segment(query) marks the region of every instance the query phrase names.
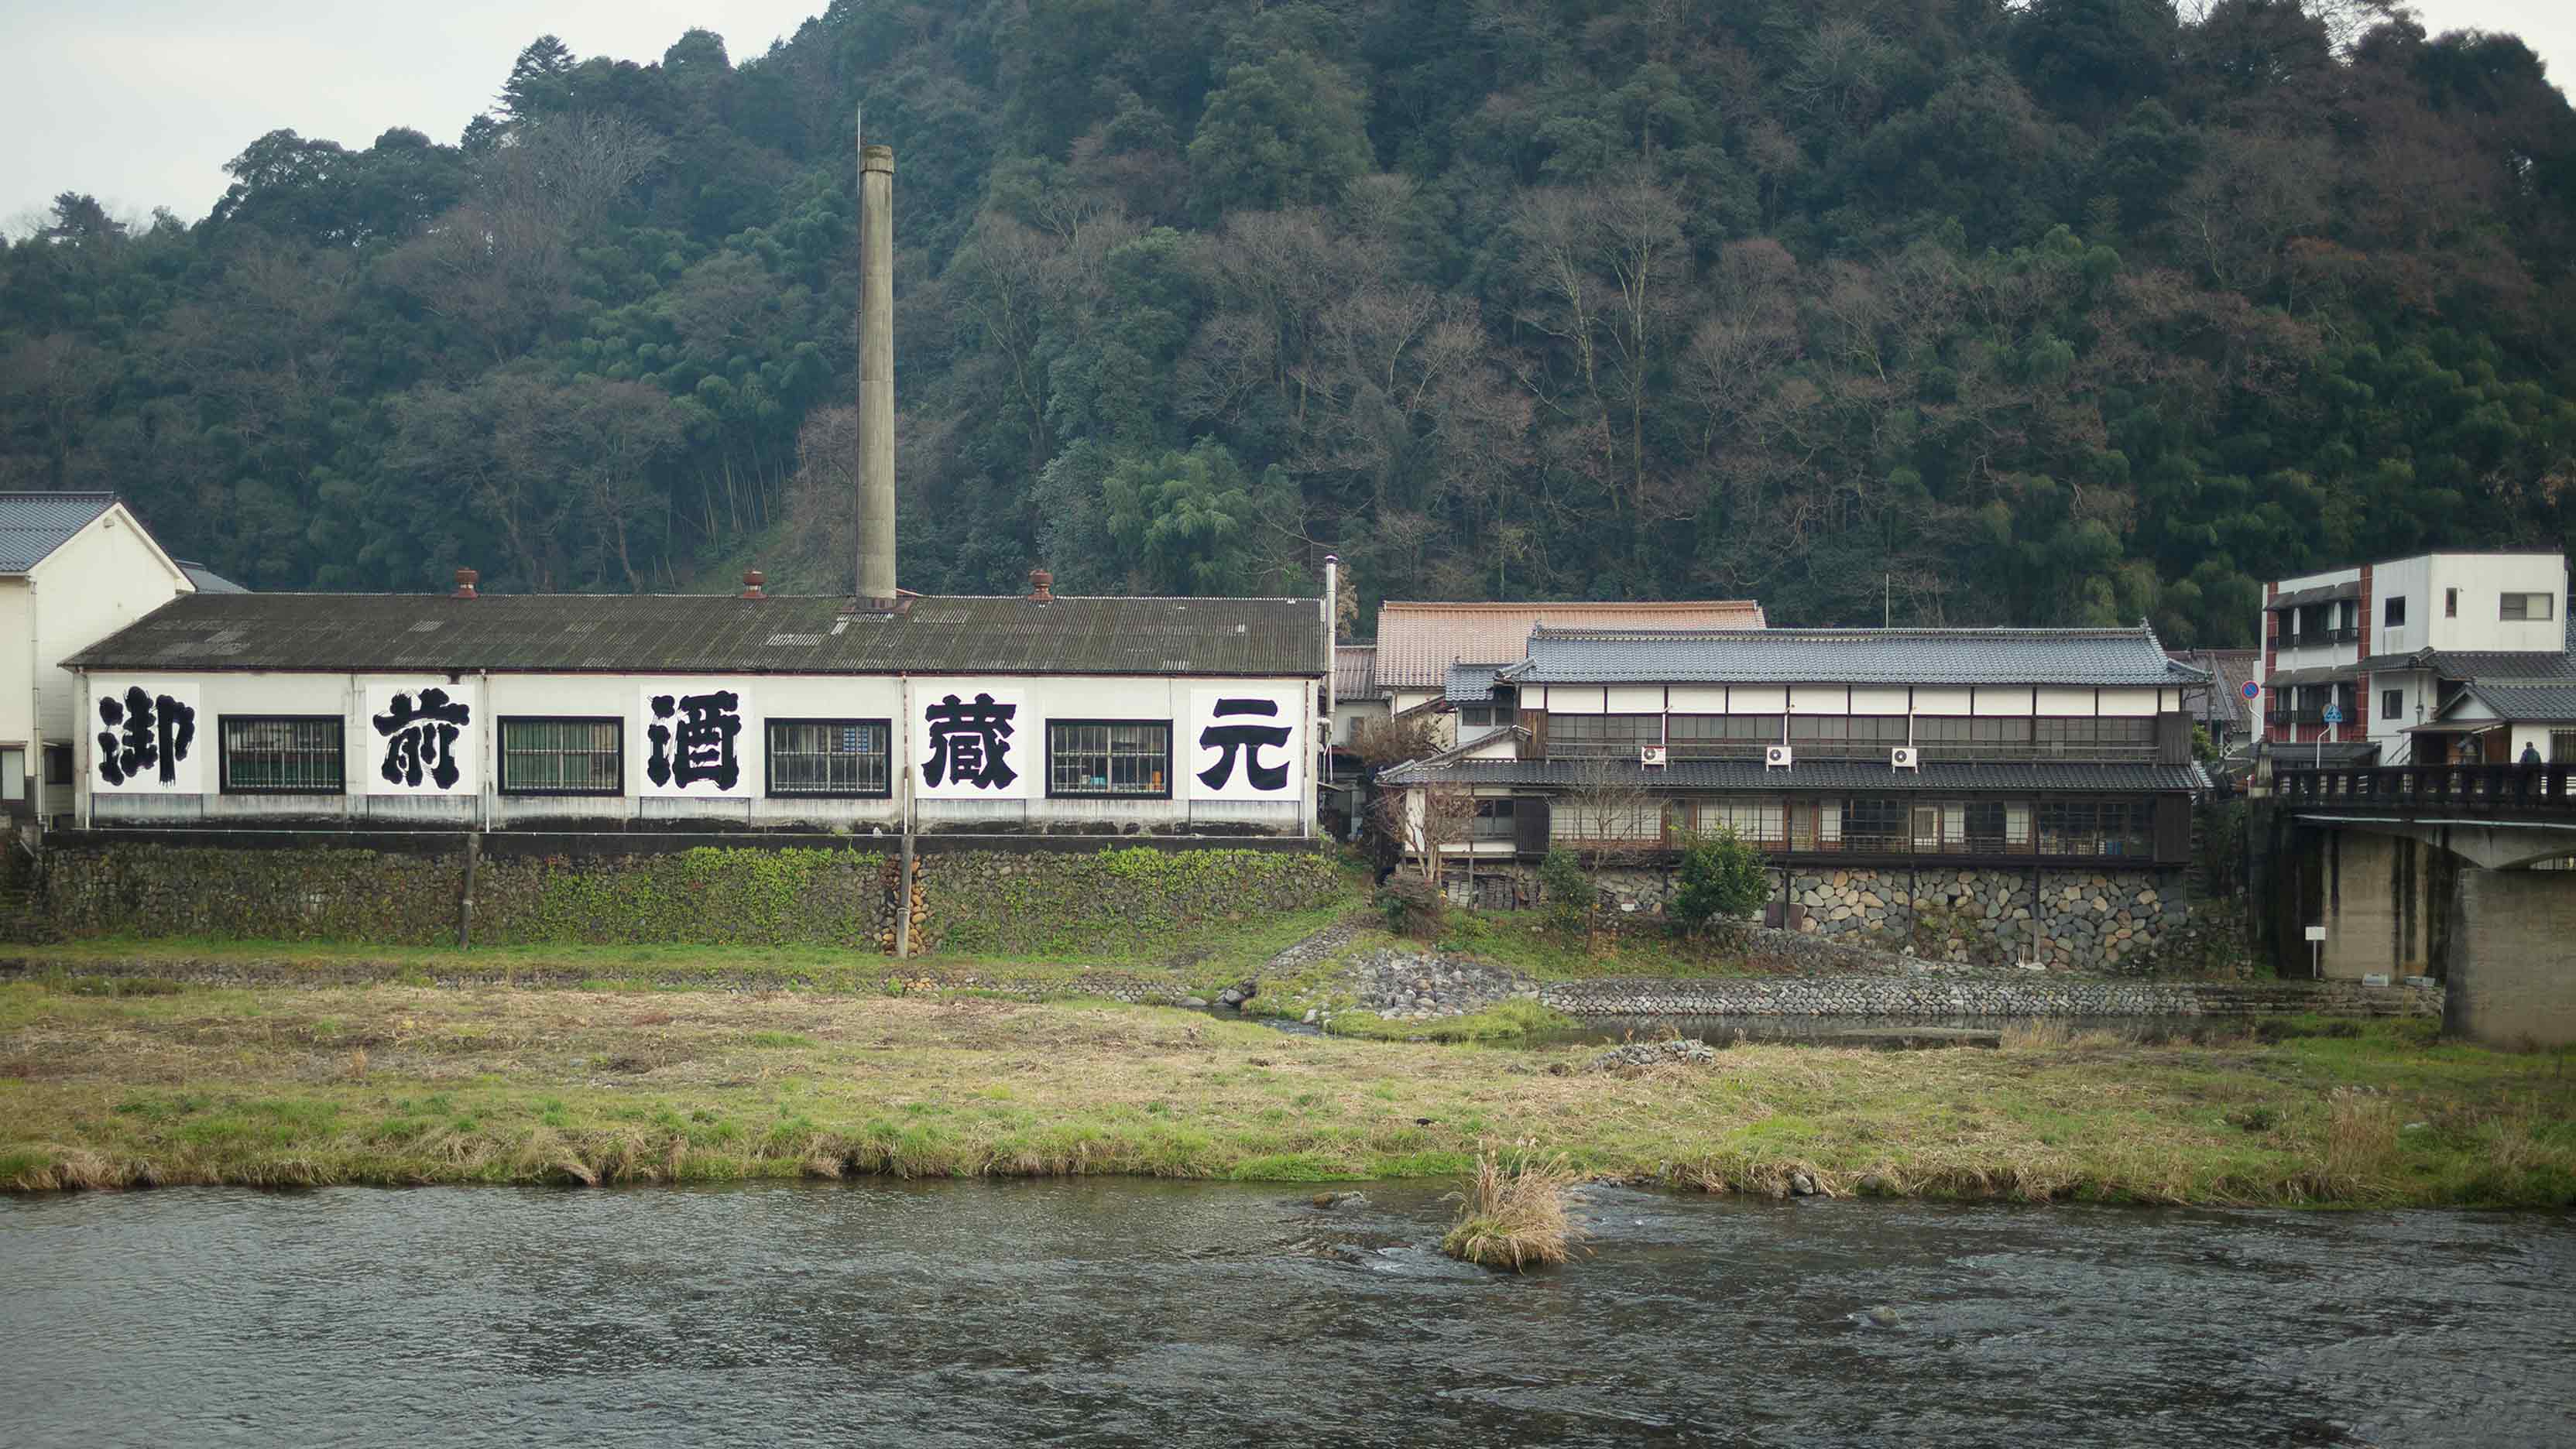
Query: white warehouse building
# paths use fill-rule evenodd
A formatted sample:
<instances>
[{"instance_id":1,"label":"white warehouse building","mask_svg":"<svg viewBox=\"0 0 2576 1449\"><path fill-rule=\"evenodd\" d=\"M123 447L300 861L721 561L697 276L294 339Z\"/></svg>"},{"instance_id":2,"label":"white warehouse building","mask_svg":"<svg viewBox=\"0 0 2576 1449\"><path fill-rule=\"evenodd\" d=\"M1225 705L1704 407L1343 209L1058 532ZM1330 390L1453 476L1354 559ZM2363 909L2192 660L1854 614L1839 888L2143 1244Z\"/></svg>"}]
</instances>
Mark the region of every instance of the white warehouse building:
<instances>
[{"instance_id":1,"label":"white warehouse building","mask_svg":"<svg viewBox=\"0 0 2576 1449\"><path fill-rule=\"evenodd\" d=\"M904 598L879 609L842 597L704 596L478 596L463 572L454 596L229 594L185 595L65 661L80 683L77 820L84 829L441 830L457 831L1060 834L1313 837L1329 641L1321 600L1053 597Z\"/></svg>"}]
</instances>

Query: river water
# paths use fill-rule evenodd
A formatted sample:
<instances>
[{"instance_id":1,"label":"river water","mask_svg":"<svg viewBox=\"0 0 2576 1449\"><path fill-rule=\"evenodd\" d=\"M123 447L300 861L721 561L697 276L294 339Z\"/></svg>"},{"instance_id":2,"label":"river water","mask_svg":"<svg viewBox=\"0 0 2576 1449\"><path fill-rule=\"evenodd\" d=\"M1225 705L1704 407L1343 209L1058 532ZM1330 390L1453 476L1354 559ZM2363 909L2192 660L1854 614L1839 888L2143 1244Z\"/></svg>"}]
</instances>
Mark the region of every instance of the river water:
<instances>
[{"instance_id":1,"label":"river water","mask_svg":"<svg viewBox=\"0 0 2576 1449\"><path fill-rule=\"evenodd\" d=\"M1073 1180L919 1184L872 1182L666 1190L163 1191L0 1201L0 1441L12 1445L727 1443L869 1445L1083 1444L2550 1445L2576 1444L2576 1220L2565 1215L2311 1214L1748 1201L1604 1188L1583 1195L1596 1253L1569 1269L1517 1278L1457 1267L1430 1250L1449 1211L1426 1186L1371 1188L1366 1203L1322 1212L1285 1187Z\"/></svg>"}]
</instances>

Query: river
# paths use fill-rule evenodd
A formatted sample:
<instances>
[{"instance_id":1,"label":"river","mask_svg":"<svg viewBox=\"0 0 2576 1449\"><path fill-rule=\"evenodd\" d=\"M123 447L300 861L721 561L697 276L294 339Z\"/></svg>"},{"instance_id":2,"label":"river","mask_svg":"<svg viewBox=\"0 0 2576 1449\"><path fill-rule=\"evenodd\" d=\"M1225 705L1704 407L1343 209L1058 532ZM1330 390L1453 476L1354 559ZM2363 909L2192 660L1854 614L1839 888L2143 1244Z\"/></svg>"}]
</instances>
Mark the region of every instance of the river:
<instances>
[{"instance_id":1,"label":"river","mask_svg":"<svg viewBox=\"0 0 2576 1449\"><path fill-rule=\"evenodd\" d=\"M612 1190L181 1190L0 1200L0 1358L9 1386L0 1439L11 1445L738 1443L864 1445L1076 1444L2561 1445L2576 1442L2576 1218L2560 1215L2219 1212L1741 1200L1595 1188L1583 1196L1596 1252L1568 1269L1518 1278L1455 1266L1430 1249L1449 1212L1433 1186L1374 1187L1365 1203L1322 1212L1292 1188L1093 1180Z\"/></svg>"}]
</instances>

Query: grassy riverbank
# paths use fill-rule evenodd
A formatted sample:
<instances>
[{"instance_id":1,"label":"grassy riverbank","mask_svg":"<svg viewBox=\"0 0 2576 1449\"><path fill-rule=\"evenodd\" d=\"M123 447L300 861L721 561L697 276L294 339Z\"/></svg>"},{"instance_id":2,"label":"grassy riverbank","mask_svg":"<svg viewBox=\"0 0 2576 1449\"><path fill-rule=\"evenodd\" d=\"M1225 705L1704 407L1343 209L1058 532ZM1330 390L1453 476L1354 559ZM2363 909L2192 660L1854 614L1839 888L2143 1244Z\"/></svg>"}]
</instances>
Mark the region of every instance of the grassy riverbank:
<instances>
[{"instance_id":1,"label":"grassy riverbank","mask_svg":"<svg viewBox=\"0 0 2576 1449\"><path fill-rule=\"evenodd\" d=\"M1780 1191L1800 1171L1829 1191L2200 1203L2539 1204L2576 1201L2576 1059L2432 1044L2427 1023L2372 1024L2355 1034L2169 1048L2041 1032L1996 1050L1889 1053L1783 1046L1726 1049L1713 1068L1669 1067L1634 1075L1581 1073L1585 1050L1534 1052L1313 1038L1159 1009L785 993L633 992L384 986L96 994L93 982L0 985L0 1188L244 1182L248 1184L664 1181L879 1172L925 1175L1099 1172L1295 1181L1463 1175L1481 1143L1532 1144L1583 1173L1723 1190Z\"/></svg>"}]
</instances>

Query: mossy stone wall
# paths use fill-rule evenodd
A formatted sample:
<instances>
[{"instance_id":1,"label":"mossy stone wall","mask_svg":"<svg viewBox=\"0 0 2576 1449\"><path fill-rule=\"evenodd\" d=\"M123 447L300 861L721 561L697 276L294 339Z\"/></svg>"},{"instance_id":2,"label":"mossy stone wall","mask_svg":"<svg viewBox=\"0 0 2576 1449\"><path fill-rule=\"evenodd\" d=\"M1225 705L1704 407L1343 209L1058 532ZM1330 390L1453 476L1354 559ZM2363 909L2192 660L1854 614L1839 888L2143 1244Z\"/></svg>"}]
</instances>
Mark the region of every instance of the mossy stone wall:
<instances>
[{"instance_id":1,"label":"mossy stone wall","mask_svg":"<svg viewBox=\"0 0 2576 1449\"><path fill-rule=\"evenodd\" d=\"M1169 851L1131 847L1086 854L991 852L962 852L925 858L923 884L928 916L922 949L969 954L1089 954L1166 949L1175 928L1242 920L1315 907L1331 899L1339 886L1337 870L1321 852L1220 849Z\"/></svg>"},{"instance_id":2,"label":"mossy stone wall","mask_svg":"<svg viewBox=\"0 0 2576 1449\"><path fill-rule=\"evenodd\" d=\"M473 940L478 945L587 944L818 945L877 951L893 925L896 868L882 853L837 849L706 846L672 853L482 857L474 874ZM420 945L455 945L465 881L463 846L401 850L336 847L262 849L120 843L49 850L32 907L52 933L67 937L175 936ZM923 856L919 866L925 907L918 949L968 954L1152 953L1178 928L1308 908L1330 899L1339 884L1333 865L1320 853L1219 849L1176 851L1131 848L1081 852L959 852Z\"/></svg>"}]
</instances>

